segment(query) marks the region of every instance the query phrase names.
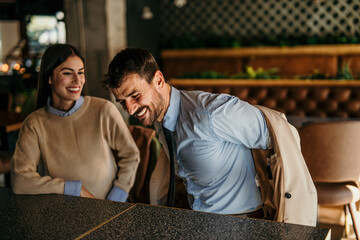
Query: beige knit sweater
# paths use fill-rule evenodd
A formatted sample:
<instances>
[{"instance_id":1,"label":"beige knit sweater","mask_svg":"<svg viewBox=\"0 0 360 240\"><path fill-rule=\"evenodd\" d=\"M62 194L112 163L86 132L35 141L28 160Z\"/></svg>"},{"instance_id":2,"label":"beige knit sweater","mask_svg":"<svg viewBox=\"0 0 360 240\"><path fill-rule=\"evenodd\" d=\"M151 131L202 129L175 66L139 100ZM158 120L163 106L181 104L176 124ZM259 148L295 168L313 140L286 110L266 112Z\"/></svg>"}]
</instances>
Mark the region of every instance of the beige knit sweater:
<instances>
[{"instance_id":1,"label":"beige knit sweater","mask_svg":"<svg viewBox=\"0 0 360 240\"><path fill-rule=\"evenodd\" d=\"M44 107L30 114L23 123L12 160L11 173L12 192L19 194L40 194L53 193L64 194L65 180L78 180L97 198L104 199L114 185L128 192L134 183L136 171L140 160L138 149L122 117L114 104L104 99L86 96L83 105L74 113L67 117L61 117L47 112ZM113 151L115 151L118 162L114 159Z\"/></svg>"}]
</instances>

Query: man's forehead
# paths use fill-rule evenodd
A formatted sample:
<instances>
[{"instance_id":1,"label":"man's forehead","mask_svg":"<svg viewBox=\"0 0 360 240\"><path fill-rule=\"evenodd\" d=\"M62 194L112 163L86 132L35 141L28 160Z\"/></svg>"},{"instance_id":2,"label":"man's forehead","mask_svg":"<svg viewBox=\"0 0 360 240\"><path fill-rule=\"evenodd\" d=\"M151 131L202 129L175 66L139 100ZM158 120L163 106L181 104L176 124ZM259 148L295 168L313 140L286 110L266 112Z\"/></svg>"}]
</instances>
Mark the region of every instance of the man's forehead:
<instances>
[{"instance_id":1,"label":"man's forehead","mask_svg":"<svg viewBox=\"0 0 360 240\"><path fill-rule=\"evenodd\" d=\"M112 91L117 98L125 98L128 94L129 96L129 93L133 92L134 87L135 89L134 85L128 84L121 84L119 87L115 88L112 89Z\"/></svg>"},{"instance_id":2,"label":"man's forehead","mask_svg":"<svg viewBox=\"0 0 360 240\"><path fill-rule=\"evenodd\" d=\"M130 95L131 93L144 90L145 89L150 85L147 81L138 74L130 74L125 78L124 78L120 85L116 88L113 90L117 91L115 92L122 95L126 97Z\"/></svg>"},{"instance_id":3,"label":"man's forehead","mask_svg":"<svg viewBox=\"0 0 360 240\"><path fill-rule=\"evenodd\" d=\"M114 96L115 94L117 98L125 98L130 96L136 92L140 91L139 85L134 82L130 81L125 81L118 87L113 89Z\"/></svg>"}]
</instances>

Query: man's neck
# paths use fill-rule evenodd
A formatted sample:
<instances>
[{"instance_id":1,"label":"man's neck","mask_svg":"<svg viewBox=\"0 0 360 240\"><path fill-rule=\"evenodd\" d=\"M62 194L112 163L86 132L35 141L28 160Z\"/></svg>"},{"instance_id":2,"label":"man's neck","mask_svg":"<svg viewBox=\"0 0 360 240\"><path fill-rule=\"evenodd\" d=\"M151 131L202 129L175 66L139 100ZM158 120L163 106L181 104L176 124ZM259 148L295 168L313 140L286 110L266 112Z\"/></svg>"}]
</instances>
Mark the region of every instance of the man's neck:
<instances>
[{"instance_id":1,"label":"man's neck","mask_svg":"<svg viewBox=\"0 0 360 240\"><path fill-rule=\"evenodd\" d=\"M165 114L166 114L170 104L171 95L171 91L172 89L170 85L166 83L165 82L165 86L162 93L161 91L160 93L163 97L164 102L164 106L163 111L160 118L157 120L160 122L162 122L164 118Z\"/></svg>"}]
</instances>

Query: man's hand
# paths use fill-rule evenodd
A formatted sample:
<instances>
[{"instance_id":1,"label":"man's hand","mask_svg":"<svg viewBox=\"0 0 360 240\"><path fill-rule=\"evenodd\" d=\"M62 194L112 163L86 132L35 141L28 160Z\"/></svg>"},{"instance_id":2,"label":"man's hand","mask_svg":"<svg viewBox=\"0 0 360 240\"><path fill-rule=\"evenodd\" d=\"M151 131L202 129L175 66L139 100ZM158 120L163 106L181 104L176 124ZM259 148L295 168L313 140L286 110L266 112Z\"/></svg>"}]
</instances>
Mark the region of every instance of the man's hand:
<instances>
[{"instance_id":1,"label":"man's hand","mask_svg":"<svg viewBox=\"0 0 360 240\"><path fill-rule=\"evenodd\" d=\"M81 190L80 196L83 197L92 198L94 199L95 197L83 186L82 185Z\"/></svg>"}]
</instances>

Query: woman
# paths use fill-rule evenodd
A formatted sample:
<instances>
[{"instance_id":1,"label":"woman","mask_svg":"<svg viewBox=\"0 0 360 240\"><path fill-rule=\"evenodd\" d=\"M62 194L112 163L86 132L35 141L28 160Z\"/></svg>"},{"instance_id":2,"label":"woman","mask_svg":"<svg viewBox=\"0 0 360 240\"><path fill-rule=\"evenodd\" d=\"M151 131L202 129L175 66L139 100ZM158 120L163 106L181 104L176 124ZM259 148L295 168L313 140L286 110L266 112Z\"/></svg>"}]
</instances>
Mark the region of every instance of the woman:
<instances>
[{"instance_id":1,"label":"woman","mask_svg":"<svg viewBox=\"0 0 360 240\"><path fill-rule=\"evenodd\" d=\"M108 100L87 96L80 96L85 82L84 67L84 61L78 50L67 44L58 44L48 48L43 55L40 69L36 101L36 110L27 117L21 128L12 161L11 174L12 191L17 194L41 194L54 193L94 198L107 199L115 201L126 201L128 193L134 182L136 172L139 161L139 152L133 139L116 106Z\"/></svg>"}]
</instances>

